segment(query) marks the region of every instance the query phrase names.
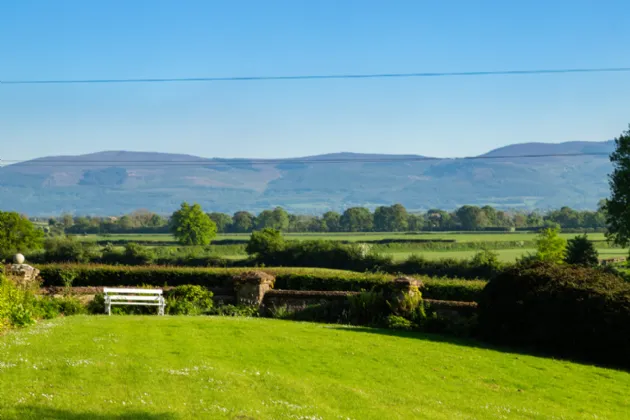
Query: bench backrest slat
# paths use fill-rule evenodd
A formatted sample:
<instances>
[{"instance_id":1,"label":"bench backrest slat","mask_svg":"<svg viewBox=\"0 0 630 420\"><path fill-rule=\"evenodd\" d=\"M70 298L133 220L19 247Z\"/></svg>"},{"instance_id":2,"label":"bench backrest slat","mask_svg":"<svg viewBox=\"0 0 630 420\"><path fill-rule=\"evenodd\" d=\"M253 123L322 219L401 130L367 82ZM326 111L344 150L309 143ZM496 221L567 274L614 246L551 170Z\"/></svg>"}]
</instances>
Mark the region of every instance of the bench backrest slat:
<instances>
[{"instance_id":1,"label":"bench backrest slat","mask_svg":"<svg viewBox=\"0 0 630 420\"><path fill-rule=\"evenodd\" d=\"M104 288L103 291L106 294L116 293L117 294L147 294L162 295L163 291L160 289L140 289L118 288Z\"/></svg>"},{"instance_id":2,"label":"bench backrest slat","mask_svg":"<svg viewBox=\"0 0 630 420\"><path fill-rule=\"evenodd\" d=\"M112 301L118 300L127 301L156 301L154 302L160 301L161 297L159 296L143 296L121 295L109 295L108 298Z\"/></svg>"}]
</instances>

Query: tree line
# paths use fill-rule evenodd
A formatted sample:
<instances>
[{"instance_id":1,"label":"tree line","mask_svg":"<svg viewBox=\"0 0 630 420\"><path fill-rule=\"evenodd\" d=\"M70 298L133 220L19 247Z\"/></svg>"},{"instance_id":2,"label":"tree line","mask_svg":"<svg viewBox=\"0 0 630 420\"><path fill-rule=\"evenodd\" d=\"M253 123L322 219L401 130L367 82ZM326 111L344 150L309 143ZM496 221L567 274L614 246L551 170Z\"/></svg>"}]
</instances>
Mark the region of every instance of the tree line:
<instances>
[{"instance_id":1,"label":"tree line","mask_svg":"<svg viewBox=\"0 0 630 420\"><path fill-rule=\"evenodd\" d=\"M264 229L273 229L284 232L402 232L466 230L464 231L508 231L518 229L534 229L557 226L564 229L606 229L606 219L605 202L603 199L596 211L581 211L566 207L544 213L536 211L503 211L490 206L479 206L465 205L453 211L433 209L423 213L411 213L401 204L377 207L373 212L364 207L351 207L342 212L329 211L320 216L292 214L280 207L263 211L256 215L247 211L238 211L231 215L217 212L206 213L216 226L216 233L248 233ZM169 233L172 216L165 217L147 210L138 210L121 217L99 217L63 215L59 217L49 219L47 229L51 232L63 232L72 234L107 233Z\"/></svg>"}]
</instances>

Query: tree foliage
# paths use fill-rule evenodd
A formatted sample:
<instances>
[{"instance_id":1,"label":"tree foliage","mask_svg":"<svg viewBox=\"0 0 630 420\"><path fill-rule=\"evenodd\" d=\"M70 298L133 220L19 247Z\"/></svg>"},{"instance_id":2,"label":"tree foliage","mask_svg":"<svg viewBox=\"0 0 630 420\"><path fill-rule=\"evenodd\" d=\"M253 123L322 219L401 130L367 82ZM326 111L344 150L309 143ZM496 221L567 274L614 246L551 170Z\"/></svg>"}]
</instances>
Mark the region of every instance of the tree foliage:
<instances>
[{"instance_id":1,"label":"tree foliage","mask_svg":"<svg viewBox=\"0 0 630 420\"><path fill-rule=\"evenodd\" d=\"M391 206L385 206L377 207L374 213L373 220L373 230L386 232L405 231L408 229L408 215L405 207L400 204L396 204Z\"/></svg>"},{"instance_id":2,"label":"tree foliage","mask_svg":"<svg viewBox=\"0 0 630 420\"><path fill-rule=\"evenodd\" d=\"M215 224L206 213L204 213L200 205L195 203L192 206L185 202L181 206L179 210L175 211L171 217L171 232L182 245L208 245L216 235L217 228Z\"/></svg>"},{"instance_id":3,"label":"tree foliage","mask_svg":"<svg viewBox=\"0 0 630 420\"><path fill-rule=\"evenodd\" d=\"M608 226L609 237L617 244L626 247L630 242L630 124L629 129L621 134L615 141L616 149L611 155L610 159L613 165L613 171L609 180L611 195L607 202L604 205Z\"/></svg>"},{"instance_id":4,"label":"tree foliage","mask_svg":"<svg viewBox=\"0 0 630 420\"><path fill-rule=\"evenodd\" d=\"M346 209L340 219L340 224L343 231L352 232L371 231L373 226L373 217L369 210L369 209L361 207L353 207Z\"/></svg>"},{"instance_id":5,"label":"tree foliage","mask_svg":"<svg viewBox=\"0 0 630 420\"><path fill-rule=\"evenodd\" d=\"M24 252L30 250L38 249L42 247L43 243L44 232L34 226L34 224L25 217L15 212L0 212L0 255L6 256L18 252Z\"/></svg>"},{"instance_id":6,"label":"tree foliage","mask_svg":"<svg viewBox=\"0 0 630 420\"><path fill-rule=\"evenodd\" d=\"M237 233L244 233L249 232L253 229L254 223L254 215L248 212L244 211L239 211L233 214L232 221L233 219L232 226L232 230Z\"/></svg>"},{"instance_id":7,"label":"tree foliage","mask_svg":"<svg viewBox=\"0 0 630 420\"><path fill-rule=\"evenodd\" d=\"M287 212L280 207L276 207L275 209L271 210L265 210L258 215L255 220L255 225L257 230L268 229L274 229L280 231L284 231L288 230L289 226L289 216Z\"/></svg>"},{"instance_id":8,"label":"tree foliage","mask_svg":"<svg viewBox=\"0 0 630 420\"><path fill-rule=\"evenodd\" d=\"M536 256L538 260L553 263L561 263L564 259L567 244L566 240L559 235L560 230L557 228L546 228L539 233L536 240L537 251Z\"/></svg>"},{"instance_id":9,"label":"tree foliage","mask_svg":"<svg viewBox=\"0 0 630 420\"><path fill-rule=\"evenodd\" d=\"M594 267L599 265L598 253L594 246L593 242L589 240L586 234L584 234L569 240L567 246L566 251L565 262L569 264L580 265L590 267Z\"/></svg>"},{"instance_id":10,"label":"tree foliage","mask_svg":"<svg viewBox=\"0 0 630 420\"><path fill-rule=\"evenodd\" d=\"M267 257L272 256L276 253L283 250L285 246L285 242L279 230L267 228L260 231L253 232L246 247L246 252L250 255L256 255L263 258L263 259Z\"/></svg>"},{"instance_id":11,"label":"tree foliage","mask_svg":"<svg viewBox=\"0 0 630 420\"><path fill-rule=\"evenodd\" d=\"M213 212L208 214L209 218L216 224L218 233L225 233L230 231L232 224L233 220L231 216L227 214L217 212Z\"/></svg>"}]
</instances>

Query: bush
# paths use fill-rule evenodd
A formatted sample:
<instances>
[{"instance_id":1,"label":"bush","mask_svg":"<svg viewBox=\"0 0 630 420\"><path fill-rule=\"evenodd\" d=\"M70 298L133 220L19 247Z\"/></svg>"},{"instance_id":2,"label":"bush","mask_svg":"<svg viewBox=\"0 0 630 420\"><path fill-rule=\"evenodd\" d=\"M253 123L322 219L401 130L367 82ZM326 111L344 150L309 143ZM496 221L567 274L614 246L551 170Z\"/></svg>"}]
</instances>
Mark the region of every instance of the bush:
<instances>
[{"instance_id":1,"label":"bush","mask_svg":"<svg viewBox=\"0 0 630 420\"><path fill-rule=\"evenodd\" d=\"M483 251L475 256L470 260L463 260L447 258L436 260L428 260L420 255L412 255L406 260L396 265L391 269L404 274L416 275L419 274L428 276L458 278L475 279L483 278L489 279L503 271L505 265L500 263L493 255L492 251Z\"/></svg>"},{"instance_id":2,"label":"bush","mask_svg":"<svg viewBox=\"0 0 630 420\"><path fill-rule=\"evenodd\" d=\"M41 260L48 262L71 262L86 263L94 260L100 258L100 254L97 245L91 242L83 242L77 241L70 237L56 237L47 239L44 243L45 254L41 255L37 258L30 258L34 261Z\"/></svg>"},{"instance_id":3,"label":"bush","mask_svg":"<svg viewBox=\"0 0 630 420\"><path fill-rule=\"evenodd\" d=\"M401 316L393 315L389 315L386 319L386 324L387 328L391 329L400 330L411 330L419 327L411 321Z\"/></svg>"},{"instance_id":4,"label":"bush","mask_svg":"<svg viewBox=\"0 0 630 420\"><path fill-rule=\"evenodd\" d=\"M12 327L20 327L29 325L35 322L35 317L32 310L34 298L32 291L16 287L14 283L0 275L0 331Z\"/></svg>"},{"instance_id":5,"label":"bush","mask_svg":"<svg viewBox=\"0 0 630 420\"><path fill-rule=\"evenodd\" d=\"M348 296L349 304L349 323L357 325L375 325L382 324L384 319L389 313L389 309L387 300L382 292L364 291L359 294Z\"/></svg>"},{"instance_id":6,"label":"bush","mask_svg":"<svg viewBox=\"0 0 630 420\"><path fill-rule=\"evenodd\" d=\"M55 297L49 296L42 296L34 301L33 308L33 312L37 318L48 319L54 318L60 315L68 316L82 314L87 312L87 308L76 298L72 296Z\"/></svg>"},{"instance_id":7,"label":"bush","mask_svg":"<svg viewBox=\"0 0 630 420\"><path fill-rule=\"evenodd\" d=\"M206 288L196 285L181 285L169 291L164 295L167 303L166 308L166 313L174 315L199 315L209 313L213 306L213 293Z\"/></svg>"},{"instance_id":8,"label":"bush","mask_svg":"<svg viewBox=\"0 0 630 420\"><path fill-rule=\"evenodd\" d=\"M259 310L256 308L251 306L231 305L223 305L213 308L210 312L211 315L230 316L259 317Z\"/></svg>"},{"instance_id":9,"label":"bush","mask_svg":"<svg viewBox=\"0 0 630 420\"><path fill-rule=\"evenodd\" d=\"M481 331L486 338L498 342L526 346L564 356L575 356L602 363L613 363L629 366L630 342L630 284L616 276L596 269L573 266L564 266L538 262L530 265L522 264L511 268L488 283L481 295L479 303L479 319Z\"/></svg>"},{"instance_id":10,"label":"bush","mask_svg":"<svg viewBox=\"0 0 630 420\"><path fill-rule=\"evenodd\" d=\"M576 265L581 265L589 267L595 267L599 265L598 251L595 248L593 242L588 240L588 236L585 234L569 240L566 248L565 263Z\"/></svg>"}]
</instances>

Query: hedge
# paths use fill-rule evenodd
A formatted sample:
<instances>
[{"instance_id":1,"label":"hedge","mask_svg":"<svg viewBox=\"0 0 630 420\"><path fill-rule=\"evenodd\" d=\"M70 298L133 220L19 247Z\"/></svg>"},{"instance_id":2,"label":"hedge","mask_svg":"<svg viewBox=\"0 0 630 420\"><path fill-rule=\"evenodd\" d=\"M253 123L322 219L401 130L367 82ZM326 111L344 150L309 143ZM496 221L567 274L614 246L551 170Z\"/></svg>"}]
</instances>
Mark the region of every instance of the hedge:
<instances>
[{"instance_id":1,"label":"hedge","mask_svg":"<svg viewBox=\"0 0 630 420\"><path fill-rule=\"evenodd\" d=\"M395 278L395 275L375 273L360 273L348 271L313 268L196 268L182 267L82 265L75 264L60 265L38 265L44 287L64 286L70 284L75 287L148 286L175 286L191 284L204 286L210 288L232 288L232 277L236 274L252 270L262 270L276 276L275 289L325 291L354 291L369 290L380 287ZM417 276L424 284L423 297L441 300L476 301L486 281L446 279Z\"/></svg>"},{"instance_id":2,"label":"hedge","mask_svg":"<svg viewBox=\"0 0 630 420\"><path fill-rule=\"evenodd\" d=\"M599 269L541 263L517 265L489 282L479 297L479 318L481 331L486 339L500 343L529 347L562 356L577 357L600 363L630 366L630 284L619 277Z\"/></svg>"}]
</instances>

